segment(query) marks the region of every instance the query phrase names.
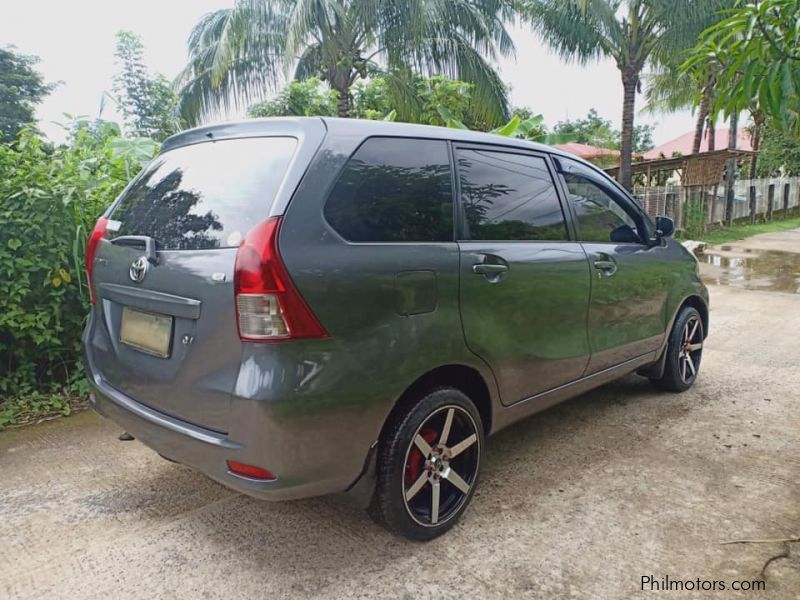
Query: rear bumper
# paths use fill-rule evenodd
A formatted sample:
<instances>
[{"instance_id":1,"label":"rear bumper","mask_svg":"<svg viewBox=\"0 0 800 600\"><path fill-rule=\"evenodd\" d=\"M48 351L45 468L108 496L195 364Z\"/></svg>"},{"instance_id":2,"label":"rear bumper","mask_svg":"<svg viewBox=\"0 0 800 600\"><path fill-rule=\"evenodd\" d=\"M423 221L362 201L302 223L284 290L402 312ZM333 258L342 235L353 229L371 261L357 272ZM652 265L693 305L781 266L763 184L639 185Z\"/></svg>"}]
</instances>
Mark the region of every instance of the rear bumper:
<instances>
[{"instance_id":1,"label":"rear bumper","mask_svg":"<svg viewBox=\"0 0 800 600\"><path fill-rule=\"evenodd\" d=\"M285 456L256 456L263 454L257 443L250 445L231 439L226 435L185 422L150 408L125 395L96 375L89 380L93 391L90 397L90 405L98 414L115 422L144 444L166 458L197 470L226 486L248 495L267 500L284 500L315 496L344 491L354 484L352 476L329 479L304 479L296 474L309 471L312 467L295 461L290 470L275 471L277 478L271 481L262 481L248 478L230 472L227 466L228 460L257 465L271 470L276 463L286 465ZM262 430L269 429L265 423Z\"/></svg>"}]
</instances>

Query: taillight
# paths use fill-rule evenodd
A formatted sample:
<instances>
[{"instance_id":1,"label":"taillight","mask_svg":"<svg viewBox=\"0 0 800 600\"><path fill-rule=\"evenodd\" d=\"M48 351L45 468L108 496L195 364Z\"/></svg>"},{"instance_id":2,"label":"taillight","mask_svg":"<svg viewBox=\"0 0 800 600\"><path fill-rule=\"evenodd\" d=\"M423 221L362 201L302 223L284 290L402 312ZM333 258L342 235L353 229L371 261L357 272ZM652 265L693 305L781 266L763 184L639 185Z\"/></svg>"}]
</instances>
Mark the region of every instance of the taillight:
<instances>
[{"instance_id":1,"label":"taillight","mask_svg":"<svg viewBox=\"0 0 800 600\"><path fill-rule=\"evenodd\" d=\"M87 275L91 303L94 304L95 300L93 289L92 278L95 254L100 241L106 234L109 220L105 217L100 217L96 223L88 239L86 250L85 263L85 268Z\"/></svg>"},{"instance_id":2,"label":"taillight","mask_svg":"<svg viewBox=\"0 0 800 600\"><path fill-rule=\"evenodd\" d=\"M280 257L277 244L281 217L273 217L258 224L248 232L237 251L234 274L234 289L239 335L242 340L256 342L269 342L300 338L324 338L328 335L296 289Z\"/></svg>"}]
</instances>

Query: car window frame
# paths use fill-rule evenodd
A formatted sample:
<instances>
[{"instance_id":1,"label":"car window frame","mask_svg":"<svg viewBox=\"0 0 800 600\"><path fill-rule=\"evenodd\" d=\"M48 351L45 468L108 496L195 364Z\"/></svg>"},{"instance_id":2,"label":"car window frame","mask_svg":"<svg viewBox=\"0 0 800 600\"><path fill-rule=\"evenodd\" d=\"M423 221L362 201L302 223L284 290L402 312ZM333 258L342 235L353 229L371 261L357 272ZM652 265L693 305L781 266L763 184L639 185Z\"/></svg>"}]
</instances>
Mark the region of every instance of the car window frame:
<instances>
[{"instance_id":1,"label":"car window frame","mask_svg":"<svg viewBox=\"0 0 800 600\"><path fill-rule=\"evenodd\" d=\"M547 244L562 243L574 243L576 239L576 233L571 213L567 209L567 199L559 181L560 177L549 153L521 147L497 144L454 141L450 142L451 152L451 163L454 175L454 184L456 188L456 201L455 206L457 213L455 217L455 238L457 242L486 243L509 243L513 244L528 243L543 243ZM461 181L456 152L461 149L494 152L502 152L513 154L530 156L543 159L549 174L557 197L564 221L566 235L565 239L559 240L492 240L474 239L466 235L466 217L461 192Z\"/></svg>"},{"instance_id":2,"label":"car window frame","mask_svg":"<svg viewBox=\"0 0 800 600\"><path fill-rule=\"evenodd\" d=\"M419 244L432 245L452 244L456 242L457 218L456 181L455 166L449 140L435 137L394 135L369 135L360 140L356 146L344 161L324 194L324 199L320 206L320 214L323 222L330 232L342 242L352 246L367 245L415 245ZM365 241L351 240L343 236L334 225L330 222L325 213L325 209L332 193L355 155L370 141L375 139L386 140L404 140L429 141L441 143L445 145L451 181L452 212L451 233L450 239L438 241Z\"/></svg>"},{"instance_id":3,"label":"car window frame","mask_svg":"<svg viewBox=\"0 0 800 600\"><path fill-rule=\"evenodd\" d=\"M555 155L553 159L558 179L558 183L562 190L574 228L576 241L583 243L620 245L631 244L650 246L650 240L653 229L652 222L637 202L626 193L622 193L624 189L606 174L592 166L587 165L570 157ZM636 223L638 242L589 241L581 239L579 222L567 183L564 177L564 172L581 176L597 186L622 208L625 213Z\"/></svg>"}]
</instances>

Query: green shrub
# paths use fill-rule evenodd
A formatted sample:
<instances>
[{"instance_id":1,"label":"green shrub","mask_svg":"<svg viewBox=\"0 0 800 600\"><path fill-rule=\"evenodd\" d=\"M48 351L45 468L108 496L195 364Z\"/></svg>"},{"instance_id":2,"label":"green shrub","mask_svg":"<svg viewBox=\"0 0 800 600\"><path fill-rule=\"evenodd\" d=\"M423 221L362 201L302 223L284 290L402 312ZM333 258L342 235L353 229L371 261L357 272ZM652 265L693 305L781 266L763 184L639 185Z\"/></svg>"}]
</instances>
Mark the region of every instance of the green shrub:
<instances>
[{"instance_id":1,"label":"green shrub","mask_svg":"<svg viewBox=\"0 0 800 600\"><path fill-rule=\"evenodd\" d=\"M20 411L69 411L69 403L57 400L86 392L79 359L81 333L89 302L83 265L86 235L98 217L120 192L128 181L157 150L157 144L149 140L123 140L114 124L80 122L73 125L69 144L52 148L31 131L23 131L14 145L0 145L0 426L16 421Z\"/></svg>"}]
</instances>

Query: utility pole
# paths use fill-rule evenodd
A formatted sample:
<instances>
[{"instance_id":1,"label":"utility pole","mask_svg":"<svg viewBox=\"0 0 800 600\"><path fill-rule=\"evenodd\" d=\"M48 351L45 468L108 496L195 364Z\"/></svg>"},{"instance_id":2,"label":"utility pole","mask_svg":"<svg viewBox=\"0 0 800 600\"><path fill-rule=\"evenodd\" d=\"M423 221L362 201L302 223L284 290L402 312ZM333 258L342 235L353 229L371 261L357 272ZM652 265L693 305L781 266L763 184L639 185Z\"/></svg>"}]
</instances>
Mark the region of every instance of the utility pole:
<instances>
[{"instance_id":1,"label":"utility pole","mask_svg":"<svg viewBox=\"0 0 800 600\"><path fill-rule=\"evenodd\" d=\"M733 222L734 204L734 186L736 175L737 163L735 155L729 159L726 164L725 175L725 192L726 202L725 219L726 225L730 226ZM730 117L730 124L728 144L729 149L736 149L738 134L738 112L733 112Z\"/></svg>"}]
</instances>

